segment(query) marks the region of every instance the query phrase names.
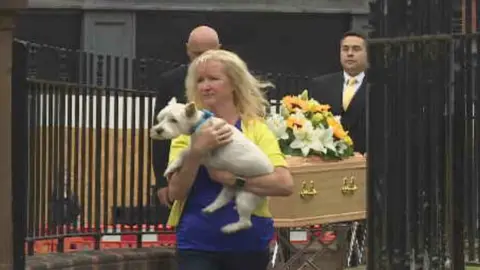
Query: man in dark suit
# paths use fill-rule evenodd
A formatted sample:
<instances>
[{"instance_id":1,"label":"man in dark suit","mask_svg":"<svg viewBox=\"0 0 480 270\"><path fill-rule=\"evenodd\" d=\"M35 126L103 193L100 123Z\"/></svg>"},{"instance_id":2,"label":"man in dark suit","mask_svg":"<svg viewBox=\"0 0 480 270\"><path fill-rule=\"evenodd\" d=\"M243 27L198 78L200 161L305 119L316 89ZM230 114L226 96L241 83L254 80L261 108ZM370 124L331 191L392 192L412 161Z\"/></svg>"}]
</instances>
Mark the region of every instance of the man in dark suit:
<instances>
[{"instance_id":1,"label":"man in dark suit","mask_svg":"<svg viewBox=\"0 0 480 270\"><path fill-rule=\"evenodd\" d=\"M340 115L342 124L349 133L354 143L355 152L366 153L366 77L365 71L368 65L367 58L367 45L366 38L360 33L352 31L344 34L340 44L340 58L343 71L314 78L308 88L310 96L321 103L330 104L333 115Z\"/></svg>"},{"instance_id":2,"label":"man in dark suit","mask_svg":"<svg viewBox=\"0 0 480 270\"><path fill-rule=\"evenodd\" d=\"M344 34L340 44L340 60L343 71L318 77L312 79L309 89L310 96L322 103L331 105L332 114L341 116L341 122L344 127L349 133L354 143L354 150L359 153L366 154L366 87L367 81L365 72L368 66L367 55L367 44L366 37L359 32L351 31ZM363 256L362 247L365 243L365 227L363 222L353 222L349 240L347 262L347 267L354 266L363 262Z\"/></svg>"},{"instance_id":3,"label":"man in dark suit","mask_svg":"<svg viewBox=\"0 0 480 270\"><path fill-rule=\"evenodd\" d=\"M161 74L160 79L160 86L158 90L155 103L154 118L162 108L164 108L172 97L176 97L178 102L185 103L185 88L184 83L187 73L188 65L182 65L174 69ZM168 185L166 180L163 176L168 160L170 141L166 141L152 140L152 160L154 172L156 179L156 183L157 195L161 204L165 206L170 206L171 202L168 196ZM213 29L207 26L199 26L192 30L186 44L186 52L191 62L201 54L206 51L212 49L217 49L221 47L217 32Z\"/></svg>"}]
</instances>

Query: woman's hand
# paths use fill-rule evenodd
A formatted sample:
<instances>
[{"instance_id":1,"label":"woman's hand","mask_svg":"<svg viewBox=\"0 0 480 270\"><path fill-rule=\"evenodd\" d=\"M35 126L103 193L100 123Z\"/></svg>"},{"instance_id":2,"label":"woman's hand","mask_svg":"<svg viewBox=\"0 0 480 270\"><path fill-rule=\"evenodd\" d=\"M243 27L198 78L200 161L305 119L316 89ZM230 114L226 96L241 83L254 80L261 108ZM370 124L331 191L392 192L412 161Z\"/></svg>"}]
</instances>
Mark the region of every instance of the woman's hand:
<instances>
[{"instance_id":1,"label":"woman's hand","mask_svg":"<svg viewBox=\"0 0 480 270\"><path fill-rule=\"evenodd\" d=\"M224 120L215 124L205 125L197 133L192 136L192 146L191 151L196 154L203 155L219 147L227 144L231 142L233 133L232 128Z\"/></svg>"},{"instance_id":2,"label":"woman's hand","mask_svg":"<svg viewBox=\"0 0 480 270\"><path fill-rule=\"evenodd\" d=\"M235 183L235 176L231 173L227 171L214 169L210 168L207 168L210 178L214 181L220 184L229 186L233 186Z\"/></svg>"}]
</instances>

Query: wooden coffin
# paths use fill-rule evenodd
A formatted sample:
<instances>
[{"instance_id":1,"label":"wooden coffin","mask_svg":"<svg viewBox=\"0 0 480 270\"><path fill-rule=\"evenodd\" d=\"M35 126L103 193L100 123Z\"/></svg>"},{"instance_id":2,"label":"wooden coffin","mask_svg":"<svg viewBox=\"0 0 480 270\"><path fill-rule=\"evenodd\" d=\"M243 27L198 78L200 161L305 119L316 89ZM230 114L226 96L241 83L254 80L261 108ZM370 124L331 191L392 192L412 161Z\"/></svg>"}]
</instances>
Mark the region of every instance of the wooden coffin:
<instances>
[{"instance_id":1,"label":"wooden coffin","mask_svg":"<svg viewBox=\"0 0 480 270\"><path fill-rule=\"evenodd\" d=\"M359 155L340 161L328 161L316 160L308 158L292 157L288 158L289 167L295 181L294 192L290 197L271 197L269 203L276 227L299 227L330 223L343 222L364 219L366 215L366 160L363 156Z\"/></svg>"}]
</instances>

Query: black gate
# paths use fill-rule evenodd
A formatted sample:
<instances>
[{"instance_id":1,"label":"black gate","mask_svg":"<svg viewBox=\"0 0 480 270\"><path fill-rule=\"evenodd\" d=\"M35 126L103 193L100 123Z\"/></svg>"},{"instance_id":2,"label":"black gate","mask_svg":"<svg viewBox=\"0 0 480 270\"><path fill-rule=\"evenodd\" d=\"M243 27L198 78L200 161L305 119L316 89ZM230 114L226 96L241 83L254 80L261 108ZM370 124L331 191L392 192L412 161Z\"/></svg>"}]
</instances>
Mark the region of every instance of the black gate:
<instances>
[{"instance_id":1,"label":"black gate","mask_svg":"<svg viewBox=\"0 0 480 270\"><path fill-rule=\"evenodd\" d=\"M480 36L472 31L472 0L465 0L465 33L453 34L455 0L399 0L395 1L379 0L371 2L371 23L373 27L369 47L370 56L368 114L369 131L368 140L368 269L464 269L465 261L479 261L478 235L479 161L479 146L478 97L480 93L480 64L477 53Z\"/></svg>"}]
</instances>

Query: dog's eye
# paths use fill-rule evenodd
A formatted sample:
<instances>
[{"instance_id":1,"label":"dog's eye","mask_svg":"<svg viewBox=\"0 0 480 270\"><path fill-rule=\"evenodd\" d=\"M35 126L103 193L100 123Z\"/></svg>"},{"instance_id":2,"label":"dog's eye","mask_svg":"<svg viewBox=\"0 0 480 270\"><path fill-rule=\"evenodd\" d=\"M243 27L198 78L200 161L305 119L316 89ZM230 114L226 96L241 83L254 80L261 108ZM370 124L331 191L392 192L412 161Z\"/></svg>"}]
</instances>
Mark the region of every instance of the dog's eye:
<instances>
[{"instance_id":1,"label":"dog's eye","mask_svg":"<svg viewBox=\"0 0 480 270\"><path fill-rule=\"evenodd\" d=\"M169 122L175 123L179 122L175 119L173 118L169 120L171 121Z\"/></svg>"}]
</instances>

